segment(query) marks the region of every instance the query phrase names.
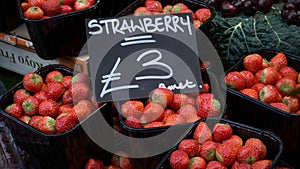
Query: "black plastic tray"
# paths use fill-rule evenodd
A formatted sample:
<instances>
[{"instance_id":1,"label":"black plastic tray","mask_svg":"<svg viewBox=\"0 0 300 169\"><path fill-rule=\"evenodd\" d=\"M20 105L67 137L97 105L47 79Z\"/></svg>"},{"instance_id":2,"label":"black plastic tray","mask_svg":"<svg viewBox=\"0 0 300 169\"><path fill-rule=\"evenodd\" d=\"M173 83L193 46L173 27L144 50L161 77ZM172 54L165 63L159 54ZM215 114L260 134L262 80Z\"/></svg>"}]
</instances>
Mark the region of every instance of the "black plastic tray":
<instances>
[{"instance_id":1,"label":"black plastic tray","mask_svg":"<svg viewBox=\"0 0 300 169\"><path fill-rule=\"evenodd\" d=\"M22 23L22 20L19 14L17 0L0 0L0 32L8 32L12 30L18 26Z\"/></svg>"},{"instance_id":2,"label":"black plastic tray","mask_svg":"<svg viewBox=\"0 0 300 169\"><path fill-rule=\"evenodd\" d=\"M283 150L283 145L281 139L277 136L274 133L259 129L255 128L249 126L224 119L219 119L221 120L211 118L208 122L208 126L211 128L215 124L218 122L222 123L226 123L230 124L233 130L233 134L235 134L241 137L244 141L250 138L254 137L260 139L266 145L267 149L267 154L266 159L274 160L273 161L271 168L274 168L279 161ZM169 162L169 157L172 152L176 149L178 145L177 145L172 149L167 153L167 154L161 161L157 167L156 169L171 169ZM202 120L194 124L194 126L190 132L184 137L187 138L193 138L193 133L197 126L201 121L205 121L208 119L202 119Z\"/></svg>"},{"instance_id":3,"label":"black plastic tray","mask_svg":"<svg viewBox=\"0 0 300 169\"><path fill-rule=\"evenodd\" d=\"M78 124L72 129L64 133L58 134L47 134L40 131L12 116L4 111L5 108L13 102L13 96L14 92L22 87L22 82L20 82L1 97L0 102L0 114L5 117L5 121L6 125L10 130L14 138L17 145L23 150L30 155L28 163L35 169L65 169L67 168L82 169L88 157L92 152L102 150L102 149L95 144L87 135L82 127L82 125L93 123L98 119L93 117L99 112L95 112L80 123ZM44 79L48 73L53 70L58 70L64 75L73 75L73 69L60 65L50 65L43 67L35 72L41 75ZM101 112L108 123L112 126L112 118L110 113L102 113L111 111L111 105L107 103L100 107ZM99 131L95 128L95 132Z\"/></svg>"},{"instance_id":4,"label":"black plastic tray","mask_svg":"<svg viewBox=\"0 0 300 169\"><path fill-rule=\"evenodd\" d=\"M300 164L297 159L300 155L300 115L285 112L267 104L243 94L231 88L227 88L227 117L228 119L270 131L276 133L282 140L284 145L284 149L283 156L284 160L297 168L300 168ZM298 56L290 55L292 54L285 53L287 58L288 64L291 68L292 67L298 71L300 71L300 60ZM279 51L267 49L260 49L251 53L256 53L260 54L263 58L267 58L269 60L279 52ZM235 70L239 71L244 70L243 63L243 57L236 65L227 70L227 73Z\"/></svg>"}]
</instances>

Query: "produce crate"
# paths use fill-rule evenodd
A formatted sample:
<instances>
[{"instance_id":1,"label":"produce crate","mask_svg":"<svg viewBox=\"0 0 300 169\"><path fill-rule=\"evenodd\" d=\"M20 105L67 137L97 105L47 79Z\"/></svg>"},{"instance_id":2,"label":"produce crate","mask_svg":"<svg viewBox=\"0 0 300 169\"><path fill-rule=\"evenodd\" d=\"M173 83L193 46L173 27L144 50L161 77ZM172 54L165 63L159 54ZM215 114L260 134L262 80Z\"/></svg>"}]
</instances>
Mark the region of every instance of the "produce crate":
<instances>
[{"instance_id":1,"label":"produce crate","mask_svg":"<svg viewBox=\"0 0 300 169\"><path fill-rule=\"evenodd\" d=\"M194 126L192 129L184 138L188 139L189 138L193 138L193 133L195 130L198 124L202 121L207 122L208 126L216 124L217 122L230 124L233 130L233 134L240 136L243 140L244 141L250 138L254 137L259 139L265 144L267 148L267 152L266 159L274 160L270 168L274 168L276 166L280 159L281 153L282 155L283 145L281 139L274 134L274 133L259 129L255 128L239 123L231 121L224 119L215 119L211 118L213 119L204 119L194 124ZM178 145L175 146L175 147L168 152L166 156L162 159L160 163L157 167L156 169L171 169L169 162L169 157L172 152L176 149L177 149Z\"/></svg>"},{"instance_id":2,"label":"produce crate","mask_svg":"<svg viewBox=\"0 0 300 169\"><path fill-rule=\"evenodd\" d=\"M12 30L22 23L22 20L19 14L17 0L0 0L0 32L8 32Z\"/></svg>"},{"instance_id":3,"label":"produce crate","mask_svg":"<svg viewBox=\"0 0 300 169\"><path fill-rule=\"evenodd\" d=\"M88 155L96 151L101 151L103 150L90 139L82 126L91 124L97 124L98 117L102 114L107 122L112 126L112 118L110 117L111 107L109 103L105 104L98 109L102 112L97 111L93 112L89 117L82 121L69 131L59 134L46 134L36 129L5 112L4 109L13 102L13 95L16 90L22 88L22 81L8 91L1 97L0 104L0 115L5 117L5 123L11 132L17 145L29 155L28 164L29 165L36 169L42 168L43 169L54 169L52 168L63 169L69 168L76 169L82 169L88 157ZM37 70L36 73L40 74L44 78L51 71L56 70L60 71L64 75L73 75L73 69L60 65L49 65ZM101 128L95 128L95 132L101 132Z\"/></svg>"},{"instance_id":4,"label":"produce crate","mask_svg":"<svg viewBox=\"0 0 300 169\"><path fill-rule=\"evenodd\" d=\"M32 20L26 19L23 15L22 9L20 4L26 0L18 0L18 6L20 15L22 19L25 23L27 27L30 37L35 49L36 53L42 58L46 60L52 60L59 57L67 56L71 56L75 57L78 56L82 48L87 41L85 25L85 19L100 18L101 14L102 1L98 0L96 2L94 5L86 9L69 13L57 15L52 17L38 20Z\"/></svg>"},{"instance_id":5,"label":"produce crate","mask_svg":"<svg viewBox=\"0 0 300 169\"><path fill-rule=\"evenodd\" d=\"M258 100L254 99L235 90L227 87L227 115L226 115L228 119L266 130L276 133L282 140L284 145L284 149L283 156L284 160L290 164L295 166L296 168L300 168L300 164L297 159L300 155L300 115L295 114L286 112L278 109L268 104L262 102ZM298 71L300 71L300 61L299 57L289 54L285 53L287 58L288 64L291 68L292 67ZM266 49L262 49L251 53L256 53L269 60L280 51ZM239 71L244 70L243 63L243 57L238 63L227 71L227 73L233 71Z\"/></svg>"}]
</instances>

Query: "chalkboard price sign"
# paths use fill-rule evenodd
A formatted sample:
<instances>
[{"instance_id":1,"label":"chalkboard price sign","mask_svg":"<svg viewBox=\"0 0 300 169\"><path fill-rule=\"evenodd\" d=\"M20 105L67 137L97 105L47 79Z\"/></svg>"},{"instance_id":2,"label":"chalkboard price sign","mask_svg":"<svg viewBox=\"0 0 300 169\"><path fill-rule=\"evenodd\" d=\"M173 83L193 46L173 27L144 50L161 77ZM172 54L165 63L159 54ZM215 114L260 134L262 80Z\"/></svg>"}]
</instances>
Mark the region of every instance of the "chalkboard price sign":
<instances>
[{"instance_id":1,"label":"chalkboard price sign","mask_svg":"<svg viewBox=\"0 0 300 169\"><path fill-rule=\"evenodd\" d=\"M179 14L175 15L131 16L118 18L104 19L91 19L86 21L88 41L89 69L92 81L92 85L96 101L101 102L115 101L148 97L152 90L159 87L169 88L176 93L185 93L202 91L202 82L194 28L192 22L192 18L190 14Z\"/></svg>"}]
</instances>

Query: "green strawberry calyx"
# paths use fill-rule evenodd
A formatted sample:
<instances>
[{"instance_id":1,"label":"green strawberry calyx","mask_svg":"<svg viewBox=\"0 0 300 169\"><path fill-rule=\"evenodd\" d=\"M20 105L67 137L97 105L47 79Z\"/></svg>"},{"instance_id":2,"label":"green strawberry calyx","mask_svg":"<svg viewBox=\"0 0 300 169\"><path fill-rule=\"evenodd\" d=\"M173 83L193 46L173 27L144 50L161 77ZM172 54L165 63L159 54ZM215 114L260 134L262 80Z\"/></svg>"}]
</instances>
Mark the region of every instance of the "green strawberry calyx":
<instances>
[{"instance_id":1,"label":"green strawberry calyx","mask_svg":"<svg viewBox=\"0 0 300 169\"><path fill-rule=\"evenodd\" d=\"M280 85L280 90L284 92L285 93L286 93L291 90L292 87L290 87L292 86L286 83L284 83Z\"/></svg>"},{"instance_id":2,"label":"green strawberry calyx","mask_svg":"<svg viewBox=\"0 0 300 169\"><path fill-rule=\"evenodd\" d=\"M222 163L223 162L223 158L217 153L216 152L216 157L218 161Z\"/></svg>"},{"instance_id":3,"label":"green strawberry calyx","mask_svg":"<svg viewBox=\"0 0 300 169\"><path fill-rule=\"evenodd\" d=\"M255 162L256 160L257 159L253 156L250 156L246 158L244 162L248 164L251 164Z\"/></svg>"},{"instance_id":4,"label":"green strawberry calyx","mask_svg":"<svg viewBox=\"0 0 300 169\"><path fill-rule=\"evenodd\" d=\"M207 150L206 154L206 158L211 159L213 159L215 156L215 151L212 147L211 149Z\"/></svg>"},{"instance_id":5,"label":"green strawberry calyx","mask_svg":"<svg viewBox=\"0 0 300 169\"><path fill-rule=\"evenodd\" d=\"M265 71L262 71L261 77L260 78L261 82L265 83L266 82Z\"/></svg>"},{"instance_id":6,"label":"green strawberry calyx","mask_svg":"<svg viewBox=\"0 0 300 169\"><path fill-rule=\"evenodd\" d=\"M221 108L221 105L219 101L215 99L213 99L212 102L213 107L218 110Z\"/></svg>"},{"instance_id":7,"label":"green strawberry calyx","mask_svg":"<svg viewBox=\"0 0 300 169\"><path fill-rule=\"evenodd\" d=\"M40 83L42 80L40 76L38 75L33 74L31 77L32 82L34 82L36 84Z\"/></svg>"},{"instance_id":8,"label":"green strawberry calyx","mask_svg":"<svg viewBox=\"0 0 300 169\"><path fill-rule=\"evenodd\" d=\"M54 79L56 82L61 82L63 78L61 75L56 75L55 74Z\"/></svg>"},{"instance_id":9,"label":"green strawberry calyx","mask_svg":"<svg viewBox=\"0 0 300 169\"><path fill-rule=\"evenodd\" d=\"M24 111L28 112L32 112L33 110L34 104L33 106L32 102L28 101L26 101L23 103L23 107Z\"/></svg>"},{"instance_id":10,"label":"green strawberry calyx","mask_svg":"<svg viewBox=\"0 0 300 169\"><path fill-rule=\"evenodd\" d=\"M15 104L12 104L8 106L5 110L6 111L10 110L14 105Z\"/></svg>"},{"instance_id":11,"label":"green strawberry calyx","mask_svg":"<svg viewBox=\"0 0 300 169\"><path fill-rule=\"evenodd\" d=\"M177 5L176 4L173 8L173 11L176 12L180 12L182 9L182 7Z\"/></svg>"}]
</instances>

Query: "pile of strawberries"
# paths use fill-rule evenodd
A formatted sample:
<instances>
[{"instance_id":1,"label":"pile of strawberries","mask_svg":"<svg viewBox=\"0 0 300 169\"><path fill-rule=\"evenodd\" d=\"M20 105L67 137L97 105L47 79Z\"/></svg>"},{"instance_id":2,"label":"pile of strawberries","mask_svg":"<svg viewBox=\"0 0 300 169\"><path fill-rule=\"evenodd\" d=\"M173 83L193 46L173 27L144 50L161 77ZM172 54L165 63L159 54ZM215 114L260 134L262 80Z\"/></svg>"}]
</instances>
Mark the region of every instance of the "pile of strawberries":
<instances>
[{"instance_id":1,"label":"pile of strawberries","mask_svg":"<svg viewBox=\"0 0 300 169\"><path fill-rule=\"evenodd\" d=\"M27 0L26 2L22 2L21 4L21 8L23 12L24 17L28 19L32 19L34 20L46 18L54 16L61 14L68 13L75 11L83 10L86 9L95 4L96 0Z\"/></svg>"},{"instance_id":2,"label":"pile of strawberries","mask_svg":"<svg viewBox=\"0 0 300 169\"><path fill-rule=\"evenodd\" d=\"M233 71L228 73L225 77L225 82L228 86L237 90L244 94L273 106L287 112L300 114L300 99L299 101L300 95L296 91L293 96L291 92L298 89L300 86L300 74L293 68L288 66L287 59L285 53L279 52L269 61L268 61L258 54L251 54L244 57L243 61L243 65L246 70L240 71Z\"/></svg>"},{"instance_id":3,"label":"pile of strawberries","mask_svg":"<svg viewBox=\"0 0 300 169\"><path fill-rule=\"evenodd\" d=\"M7 107L6 106L5 112L17 118L31 126L43 132L52 134L65 132L71 129L82 120L85 118L97 108L97 104L93 100L89 84L89 79L87 75L83 73L78 73L73 76L64 76L61 72L54 70L48 73L44 80L39 74L32 72L27 73L22 79L23 88L17 89L13 95L13 103Z\"/></svg>"},{"instance_id":4,"label":"pile of strawberries","mask_svg":"<svg viewBox=\"0 0 300 169\"><path fill-rule=\"evenodd\" d=\"M125 156L121 156L114 154L113 155L111 159L111 164L110 164L107 166L104 165L103 161L96 159L90 158L86 164L84 168L85 169L134 169L133 165L130 159L131 158L129 158Z\"/></svg>"},{"instance_id":5,"label":"pile of strawberries","mask_svg":"<svg viewBox=\"0 0 300 169\"><path fill-rule=\"evenodd\" d=\"M221 106L219 101L216 99L212 93L209 93L211 87L207 84L204 84L204 89L201 93L181 94L174 94L172 90L165 88L156 88L151 92L150 97L147 101L143 102L139 100L131 100L127 101L121 105L120 111L122 116L126 118L125 122L129 127L138 128L150 128L166 126L194 122L203 118L219 115Z\"/></svg>"},{"instance_id":6,"label":"pile of strawberries","mask_svg":"<svg viewBox=\"0 0 300 169\"><path fill-rule=\"evenodd\" d=\"M190 9L183 3L178 3L172 6L173 5L167 5L163 7L161 3L159 1L153 0L146 0L145 2L145 6L140 7L135 10L134 13L135 16L144 16L158 14L168 14L187 13L191 13L194 21L194 27L196 30L200 26L207 20L212 16L210 9L206 8L201 8L196 11L195 12Z\"/></svg>"},{"instance_id":7,"label":"pile of strawberries","mask_svg":"<svg viewBox=\"0 0 300 169\"><path fill-rule=\"evenodd\" d=\"M267 149L265 144L259 139L254 137L244 140L239 136L233 134L232 128L229 124L223 123L216 123L212 131L205 122L200 122L197 126L192 136L193 138L188 139L183 139L179 144L176 150L172 152L169 158L169 163L172 169L225 169L229 168L234 169L268 169L272 164L272 160L266 159Z\"/></svg>"}]
</instances>

